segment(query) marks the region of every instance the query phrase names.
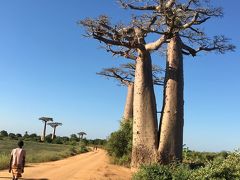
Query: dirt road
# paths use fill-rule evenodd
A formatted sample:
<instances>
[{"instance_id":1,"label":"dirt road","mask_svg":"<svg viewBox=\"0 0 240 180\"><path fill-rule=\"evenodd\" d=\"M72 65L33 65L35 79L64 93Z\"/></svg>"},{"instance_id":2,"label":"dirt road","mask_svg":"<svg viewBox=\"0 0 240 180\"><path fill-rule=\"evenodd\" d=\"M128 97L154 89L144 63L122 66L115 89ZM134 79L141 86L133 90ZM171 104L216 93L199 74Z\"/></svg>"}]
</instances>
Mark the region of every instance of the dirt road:
<instances>
[{"instance_id":1,"label":"dirt road","mask_svg":"<svg viewBox=\"0 0 240 180\"><path fill-rule=\"evenodd\" d=\"M131 179L131 173L130 169L122 167L109 164L108 158L104 150L99 149L99 150L86 153L82 154L62 160L51 162L44 163L28 164L23 175L23 180L127 180ZM9 174L7 170L3 171L0 171L0 180L4 179L8 180L11 179L11 174Z\"/></svg>"}]
</instances>

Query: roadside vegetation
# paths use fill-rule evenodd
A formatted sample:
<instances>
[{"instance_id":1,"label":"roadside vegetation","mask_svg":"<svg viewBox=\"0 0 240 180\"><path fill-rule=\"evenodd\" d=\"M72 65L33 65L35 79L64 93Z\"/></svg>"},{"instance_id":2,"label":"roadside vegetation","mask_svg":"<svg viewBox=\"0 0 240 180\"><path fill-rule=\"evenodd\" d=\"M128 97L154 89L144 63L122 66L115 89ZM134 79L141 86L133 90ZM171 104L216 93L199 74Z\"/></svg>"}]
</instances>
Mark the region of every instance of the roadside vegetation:
<instances>
[{"instance_id":1,"label":"roadside vegetation","mask_svg":"<svg viewBox=\"0 0 240 180\"><path fill-rule=\"evenodd\" d=\"M106 141L106 140L97 139L89 140L85 138L80 140L75 133L68 137L55 137L53 140L51 139L52 135L50 134L45 137L45 142L41 142L41 137L35 134L28 134L27 132L23 135L19 134L9 133L3 129L0 133L0 170L8 168L9 164L11 150L17 147L17 143L20 138L24 141L24 148L27 152L26 161L28 163L37 163L42 162L55 161L82 153L87 152L91 150L90 146L95 146L102 147Z\"/></svg>"},{"instance_id":2,"label":"roadside vegetation","mask_svg":"<svg viewBox=\"0 0 240 180\"><path fill-rule=\"evenodd\" d=\"M111 134L108 139L106 146L106 149L110 157L111 162L114 164L122 165L128 167L130 167L131 158L132 144L132 120L128 120L126 121L122 121L120 125L120 129L118 131L111 133Z\"/></svg>"},{"instance_id":3,"label":"roadside vegetation","mask_svg":"<svg viewBox=\"0 0 240 180\"><path fill-rule=\"evenodd\" d=\"M208 179L215 180L225 180L240 179L240 151L230 152L223 151L221 152L201 152L193 151L184 145L183 150L183 162L181 163L174 162L167 165L154 164L150 165L145 165L141 166L139 170L133 175L133 180L194 180L204 180ZM106 149L108 153L113 164L122 165L130 167L131 158L132 140L132 121L127 121L124 123L121 122L120 127L117 131L112 133L109 137L106 145Z\"/></svg>"},{"instance_id":4,"label":"roadside vegetation","mask_svg":"<svg viewBox=\"0 0 240 180\"><path fill-rule=\"evenodd\" d=\"M214 180L225 180L240 179L240 151L230 152L211 153L201 152L196 152L187 150L189 151L185 152L185 158L182 163L176 164L163 165L155 164L146 166L142 166L137 173L133 176L133 180L169 180L173 179L186 180L205 180L209 179Z\"/></svg>"}]
</instances>

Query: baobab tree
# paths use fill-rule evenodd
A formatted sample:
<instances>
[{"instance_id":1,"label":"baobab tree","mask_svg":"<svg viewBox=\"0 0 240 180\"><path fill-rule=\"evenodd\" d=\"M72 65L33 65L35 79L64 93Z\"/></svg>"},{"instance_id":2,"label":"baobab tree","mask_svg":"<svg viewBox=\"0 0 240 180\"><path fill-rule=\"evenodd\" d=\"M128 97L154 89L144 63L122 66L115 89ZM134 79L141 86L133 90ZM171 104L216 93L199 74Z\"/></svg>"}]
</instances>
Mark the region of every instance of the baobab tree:
<instances>
[{"instance_id":1,"label":"baobab tree","mask_svg":"<svg viewBox=\"0 0 240 180\"><path fill-rule=\"evenodd\" d=\"M163 34L159 34L159 37L152 42L147 42L146 38L155 22L156 18L144 18L144 21L139 22L134 20L138 17L134 17L129 25L117 24L115 25L111 24L109 18L106 16L101 16L95 20L90 18L80 21L80 24L86 29L86 37L92 38L104 43L107 51L115 55L118 55L135 60L136 66L135 72L133 114L133 132L132 155L132 161L131 163L133 168L138 166L143 163L151 163L156 161L158 141L158 134L156 107L156 101L153 87L152 70L152 62L150 53L160 48L167 40L169 35L172 34L171 29L167 31ZM154 32L158 33L157 28Z\"/></svg>"},{"instance_id":2,"label":"baobab tree","mask_svg":"<svg viewBox=\"0 0 240 180\"><path fill-rule=\"evenodd\" d=\"M178 156L177 152L182 150L183 113L183 100L178 100L182 102L182 110L173 111L172 115L163 118L165 114L170 112L163 110L160 125L160 137L157 137L156 105L152 78L152 66L150 53L159 49L165 43L169 43L172 39L176 39L176 37L185 38L186 42L182 40L180 46L183 53L195 56L197 52L215 50L221 52L228 50L232 50L234 46L226 44L227 40L224 36L218 36L211 40L200 30L194 26L199 25L207 21L209 18L221 16L221 9L217 8L201 8L198 0L189 0L184 4L178 3L174 0L144 1L135 1L141 5L135 6L133 1L127 3L120 1L124 7L139 10L147 10L152 12L141 15L133 16L130 24L125 26L122 24L112 25L107 16L101 16L95 20L88 18L80 22L86 28L86 36L103 42L107 51L124 57L134 59L136 63L134 90L134 109L133 132L132 167L136 167L143 163L151 163L157 161L163 163L168 162L171 156L175 159L181 159L181 152ZM159 38L152 42L147 42L147 38L149 34L157 34ZM169 107L173 107L167 97L165 96L163 108L167 107L166 104L169 103ZM168 125L170 121L169 117L174 117L171 126ZM165 95L168 88L166 81L165 83ZM175 79L170 72L171 81ZM175 72L173 68L169 68L171 72ZM183 82L182 87L176 89L183 90ZM192 46L194 43L199 47ZM190 46L186 45L189 41ZM160 147L163 143L163 148ZM177 101L172 103L178 103ZM175 107L179 107L175 104ZM176 116L182 116L179 118ZM175 146L172 144L178 144Z\"/></svg>"},{"instance_id":3,"label":"baobab tree","mask_svg":"<svg viewBox=\"0 0 240 180\"><path fill-rule=\"evenodd\" d=\"M53 121L53 118L47 117L40 117L39 120L40 120L44 123L44 127L42 136L41 137L41 141L45 141L46 129L47 122L52 121Z\"/></svg>"},{"instance_id":4,"label":"baobab tree","mask_svg":"<svg viewBox=\"0 0 240 180\"><path fill-rule=\"evenodd\" d=\"M133 99L134 89L134 82L135 68L135 64L131 63L127 63L129 64L123 64L119 66L121 67L115 68L117 67L111 68L104 68L101 72L97 73L99 75L116 79L122 85L127 87L127 94L126 101L124 109L123 118L124 121L122 122L125 122L130 119L133 119L133 103L134 97ZM152 67L153 81L154 85L163 85L163 79L160 75L163 71L161 68L155 65Z\"/></svg>"},{"instance_id":5,"label":"baobab tree","mask_svg":"<svg viewBox=\"0 0 240 180\"><path fill-rule=\"evenodd\" d=\"M76 133L80 136L79 137L80 142L82 140L84 135L86 135L86 133L84 132L83 132Z\"/></svg>"},{"instance_id":6,"label":"baobab tree","mask_svg":"<svg viewBox=\"0 0 240 180\"><path fill-rule=\"evenodd\" d=\"M228 43L228 39L221 35L213 37L212 39L206 36L204 31L197 27L213 17L221 17L223 13L221 8L213 8L208 4L204 6L205 1L197 0L187 0L185 3L174 0L144 1L125 1L121 0L122 7L138 10L151 12L151 17L155 17L159 19L159 28L172 29L172 34L168 44L165 80L163 102L159 131L160 140L158 149L159 157L158 161L165 164L175 160L182 160L183 133L184 115L183 86L184 88L183 67L183 55L190 55L194 56L201 51L213 51L221 53L225 53L227 51L233 51L235 47ZM164 33L165 29L161 32Z\"/></svg>"},{"instance_id":7,"label":"baobab tree","mask_svg":"<svg viewBox=\"0 0 240 180\"><path fill-rule=\"evenodd\" d=\"M56 128L59 126L62 126L62 123L56 122L52 122L47 124L49 125L53 128L52 139L52 141L55 137L56 132Z\"/></svg>"}]
</instances>

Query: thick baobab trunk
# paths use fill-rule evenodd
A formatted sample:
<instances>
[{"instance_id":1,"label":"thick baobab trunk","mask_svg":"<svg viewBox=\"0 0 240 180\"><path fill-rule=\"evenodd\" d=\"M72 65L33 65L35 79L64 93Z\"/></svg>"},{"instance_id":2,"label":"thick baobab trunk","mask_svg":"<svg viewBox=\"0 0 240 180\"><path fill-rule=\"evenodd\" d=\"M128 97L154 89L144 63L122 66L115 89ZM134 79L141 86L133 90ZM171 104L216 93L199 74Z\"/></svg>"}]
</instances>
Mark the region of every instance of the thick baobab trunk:
<instances>
[{"instance_id":1,"label":"thick baobab trunk","mask_svg":"<svg viewBox=\"0 0 240 180\"><path fill-rule=\"evenodd\" d=\"M152 77L152 69L151 58L149 52L145 51L141 51L137 60L136 61L135 79L134 86L134 95L133 118L133 133L132 156L132 160L131 165L132 169L139 167L140 164L148 164L152 163L156 161L157 143L157 127L156 104L155 95L154 93Z\"/></svg>"},{"instance_id":2,"label":"thick baobab trunk","mask_svg":"<svg viewBox=\"0 0 240 180\"><path fill-rule=\"evenodd\" d=\"M56 127L53 127L52 139L54 139L56 131Z\"/></svg>"},{"instance_id":3,"label":"thick baobab trunk","mask_svg":"<svg viewBox=\"0 0 240 180\"><path fill-rule=\"evenodd\" d=\"M128 92L127 93L126 102L124 110L124 114L123 117L124 121L126 121L130 119L133 119L133 104L134 88L134 83L129 83L127 86L128 90L127 90Z\"/></svg>"},{"instance_id":4,"label":"thick baobab trunk","mask_svg":"<svg viewBox=\"0 0 240 180\"><path fill-rule=\"evenodd\" d=\"M45 120L44 122L44 126L43 133L41 139L41 141L45 141L46 129L47 122Z\"/></svg>"},{"instance_id":5,"label":"thick baobab trunk","mask_svg":"<svg viewBox=\"0 0 240 180\"><path fill-rule=\"evenodd\" d=\"M183 78L183 61L181 44L182 44L181 40L178 35L171 39L168 45L167 57L166 70L165 81L163 106L162 111L162 115L160 121L160 139L158 153L159 151L159 162L165 164L169 163L173 161L181 161L182 159L183 132L184 114L184 110L183 89L184 85Z\"/></svg>"}]
</instances>

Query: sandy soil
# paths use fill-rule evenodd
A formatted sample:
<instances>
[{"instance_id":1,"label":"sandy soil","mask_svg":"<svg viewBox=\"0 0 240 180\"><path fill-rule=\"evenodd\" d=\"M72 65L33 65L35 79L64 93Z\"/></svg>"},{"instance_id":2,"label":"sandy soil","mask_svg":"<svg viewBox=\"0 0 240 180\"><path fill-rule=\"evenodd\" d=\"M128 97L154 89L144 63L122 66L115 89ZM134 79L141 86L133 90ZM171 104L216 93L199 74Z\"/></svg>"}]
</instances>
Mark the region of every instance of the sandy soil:
<instances>
[{"instance_id":1,"label":"sandy soil","mask_svg":"<svg viewBox=\"0 0 240 180\"><path fill-rule=\"evenodd\" d=\"M127 180L131 179L131 173L130 169L114 165L109 164L108 158L104 150L99 149L99 150L86 153L82 154L62 160L52 162L31 164L27 164L27 167L25 167L25 172L21 179L26 180ZM0 172L0 180L4 179L8 180L11 179L11 174L6 170Z\"/></svg>"}]
</instances>

